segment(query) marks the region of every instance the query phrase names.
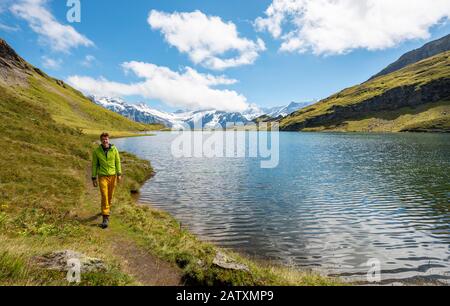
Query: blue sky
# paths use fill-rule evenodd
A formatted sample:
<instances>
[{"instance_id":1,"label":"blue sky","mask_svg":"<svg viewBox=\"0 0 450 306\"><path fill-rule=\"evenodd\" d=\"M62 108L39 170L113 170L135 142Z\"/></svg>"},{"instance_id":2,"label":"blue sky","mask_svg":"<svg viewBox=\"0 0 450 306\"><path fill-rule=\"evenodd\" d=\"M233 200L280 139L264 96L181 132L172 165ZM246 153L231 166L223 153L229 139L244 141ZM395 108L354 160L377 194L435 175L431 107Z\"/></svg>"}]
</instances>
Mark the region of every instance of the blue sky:
<instances>
[{"instance_id":1,"label":"blue sky","mask_svg":"<svg viewBox=\"0 0 450 306\"><path fill-rule=\"evenodd\" d=\"M66 18L67 8L65 0L22 0L16 1L2 0L0 7L0 36L5 39L27 60L53 76L67 81L88 93L95 89L97 94L115 94L133 102L144 101L157 109L172 110L190 108L203 108L210 104L215 108L226 107L243 109L246 105L255 104L262 107L282 105L290 102L324 98L346 87L361 83L408 51L450 33L448 18L450 14L449 0L438 0L434 3L420 0L410 1L411 10L395 16L396 7L360 7L352 6L352 0L339 0L337 4L327 0L321 0L323 9L318 10L310 0L298 0L293 9L273 9L271 14L266 12L273 0L194 0L137 1L81 0L81 23L69 23ZM63 46L54 33L46 33L52 27L60 27L65 31L71 26L73 31L67 38L75 40ZM201 48L191 29L199 22L206 22L208 26L200 27ZM173 29L170 17L178 20L181 27ZM229 31L227 35L214 32L215 28ZM383 12L383 19L373 18L379 10ZM227 59L233 59L224 68L220 62ZM278 7L291 0L276 0ZM32 15L44 12L47 20ZM152 10L155 14L151 22L147 19ZM231 24L235 25L235 32L227 26ZM279 16L284 22L276 24ZM193 70L186 74L186 67ZM277 24L282 33L277 33ZM336 15L343 17L336 21ZM191 83L195 89L189 90ZM370 26L366 28L366 19Z\"/></svg>"}]
</instances>

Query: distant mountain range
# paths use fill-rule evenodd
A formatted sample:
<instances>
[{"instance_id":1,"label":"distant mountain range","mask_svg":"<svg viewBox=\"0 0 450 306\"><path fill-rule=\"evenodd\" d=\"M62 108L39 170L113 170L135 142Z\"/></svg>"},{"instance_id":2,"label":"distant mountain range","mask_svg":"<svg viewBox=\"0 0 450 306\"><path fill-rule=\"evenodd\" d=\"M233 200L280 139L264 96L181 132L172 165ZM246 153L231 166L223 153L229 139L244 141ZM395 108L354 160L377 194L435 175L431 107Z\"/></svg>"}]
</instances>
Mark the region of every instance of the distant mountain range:
<instances>
[{"instance_id":1,"label":"distant mountain range","mask_svg":"<svg viewBox=\"0 0 450 306\"><path fill-rule=\"evenodd\" d=\"M315 102L307 102L299 103L293 102L288 105L270 108L265 108L251 107L246 111L241 113L237 112L228 112L213 110L191 111L178 111L173 113L161 111L150 107L145 103L135 104L129 103L120 98L91 96L90 98L94 103L139 123L156 124L163 124L169 128L179 128L187 124L192 128L196 127L209 128L225 127L226 123L247 123L251 122L257 118L262 116L266 116L270 118L282 118L300 109L310 105Z\"/></svg>"},{"instance_id":2,"label":"distant mountain range","mask_svg":"<svg viewBox=\"0 0 450 306\"><path fill-rule=\"evenodd\" d=\"M315 103L317 101L311 101L307 102L301 102L299 103L295 102L291 102L289 105L270 108L263 109L262 114L259 116L266 116L273 119L282 118L283 118L299 110L311 105Z\"/></svg>"}]
</instances>

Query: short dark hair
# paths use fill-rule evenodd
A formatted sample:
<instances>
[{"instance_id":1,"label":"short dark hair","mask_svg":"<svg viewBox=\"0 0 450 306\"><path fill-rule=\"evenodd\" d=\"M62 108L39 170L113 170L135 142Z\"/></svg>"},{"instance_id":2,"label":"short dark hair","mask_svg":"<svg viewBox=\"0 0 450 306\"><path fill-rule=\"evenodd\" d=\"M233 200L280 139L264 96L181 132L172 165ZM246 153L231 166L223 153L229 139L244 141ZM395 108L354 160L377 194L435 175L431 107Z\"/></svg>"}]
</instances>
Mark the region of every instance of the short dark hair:
<instances>
[{"instance_id":1,"label":"short dark hair","mask_svg":"<svg viewBox=\"0 0 450 306\"><path fill-rule=\"evenodd\" d=\"M108 133L102 133L100 136L100 140L101 140L106 137L109 138L110 137Z\"/></svg>"}]
</instances>

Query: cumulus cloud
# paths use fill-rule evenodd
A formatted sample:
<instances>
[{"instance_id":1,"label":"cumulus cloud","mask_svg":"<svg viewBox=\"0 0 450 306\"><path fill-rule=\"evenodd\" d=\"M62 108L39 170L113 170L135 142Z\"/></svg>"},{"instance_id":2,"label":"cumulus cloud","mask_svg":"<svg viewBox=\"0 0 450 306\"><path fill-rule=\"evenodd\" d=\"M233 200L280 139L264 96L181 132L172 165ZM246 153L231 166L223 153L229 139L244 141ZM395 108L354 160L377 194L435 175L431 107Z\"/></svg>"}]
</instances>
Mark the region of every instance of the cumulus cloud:
<instances>
[{"instance_id":1,"label":"cumulus cloud","mask_svg":"<svg viewBox=\"0 0 450 306\"><path fill-rule=\"evenodd\" d=\"M217 70L222 70L228 68L251 64L258 58L260 52L265 50L265 44L260 38L255 41L240 37L235 24L231 22L223 22L220 17L212 16L208 16L199 11L187 13L180 13L176 12L171 14L152 10L149 15L148 22L152 29L161 31L166 41L171 45L177 48L180 52L188 54L190 59L196 64L200 64L207 68ZM233 52L233 56L225 56Z\"/></svg>"},{"instance_id":2,"label":"cumulus cloud","mask_svg":"<svg viewBox=\"0 0 450 306\"><path fill-rule=\"evenodd\" d=\"M265 12L266 16L256 19L255 24L257 30L270 32L274 38L281 39L282 43L280 50L291 52L312 52L316 54L342 54L360 48L371 50L378 50L392 47L404 41L414 39L426 39L430 37L429 31L432 26L450 18L450 0L444 0L350 0L274 0Z\"/></svg>"},{"instance_id":3,"label":"cumulus cloud","mask_svg":"<svg viewBox=\"0 0 450 306\"><path fill-rule=\"evenodd\" d=\"M80 76L75 75L68 78L68 83L87 94L105 96L139 96L150 99L155 99L163 102L173 107L193 110L214 109L226 111L242 111L248 108L246 97L231 90L214 88L217 86L231 85L238 81L222 76L215 76L208 74L202 74L187 66L182 72L173 71L167 67L163 67L148 63L132 61L123 63L122 67L126 73L131 73L144 80L138 82L129 84L111 81L104 78L95 79L90 77Z\"/></svg>"},{"instance_id":4,"label":"cumulus cloud","mask_svg":"<svg viewBox=\"0 0 450 306\"><path fill-rule=\"evenodd\" d=\"M61 67L62 61L61 59L53 59L46 56L44 56L40 59L42 59L42 64L44 68L53 70L57 70Z\"/></svg>"},{"instance_id":5,"label":"cumulus cloud","mask_svg":"<svg viewBox=\"0 0 450 306\"><path fill-rule=\"evenodd\" d=\"M37 33L42 41L50 46L53 50L67 53L73 48L80 46L90 47L94 45L94 43L86 37L78 32L71 26L59 23L46 6L47 0L20 0L15 4L11 5L10 9L11 13L17 17L26 20L33 31Z\"/></svg>"}]
</instances>

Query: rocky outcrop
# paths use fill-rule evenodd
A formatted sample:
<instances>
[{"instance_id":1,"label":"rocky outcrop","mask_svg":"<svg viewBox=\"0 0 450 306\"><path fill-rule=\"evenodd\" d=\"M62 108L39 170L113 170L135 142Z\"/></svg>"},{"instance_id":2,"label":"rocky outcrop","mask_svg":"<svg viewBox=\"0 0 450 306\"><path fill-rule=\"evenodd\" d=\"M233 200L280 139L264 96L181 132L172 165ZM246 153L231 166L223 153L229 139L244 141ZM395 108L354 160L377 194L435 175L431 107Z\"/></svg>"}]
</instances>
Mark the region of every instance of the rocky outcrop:
<instances>
[{"instance_id":1,"label":"rocky outcrop","mask_svg":"<svg viewBox=\"0 0 450 306\"><path fill-rule=\"evenodd\" d=\"M356 104L342 106L336 105L330 108L329 112L288 126L283 127L283 130L290 131L298 131L307 128L336 126L347 120L357 120L367 117L371 112L388 111L394 111L404 107L416 107L423 104L437 102L450 97L450 78L443 78L431 82L421 86L415 85L397 87L387 91L382 94Z\"/></svg>"},{"instance_id":2,"label":"rocky outcrop","mask_svg":"<svg viewBox=\"0 0 450 306\"><path fill-rule=\"evenodd\" d=\"M425 59L436 55L443 52L450 50L450 34L440 39L433 41L427 44L420 48L407 53L400 57L400 59L390 65L379 73L369 79L370 80L394 72L414 63L418 62Z\"/></svg>"},{"instance_id":3,"label":"rocky outcrop","mask_svg":"<svg viewBox=\"0 0 450 306\"><path fill-rule=\"evenodd\" d=\"M0 39L0 82L4 82L9 85L25 85L28 77L33 74L33 70L34 68L30 65L22 58L7 44L5 40Z\"/></svg>"},{"instance_id":4,"label":"rocky outcrop","mask_svg":"<svg viewBox=\"0 0 450 306\"><path fill-rule=\"evenodd\" d=\"M30 68L29 66L24 59L23 59L7 44L5 40L1 39L0 40L0 69L4 69L7 68L11 69L15 68L24 69Z\"/></svg>"},{"instance_id":5,"label":"rocky outcrop","mask_svg":"<svg viewBox=\"0 0 450 306\"><path fill-rule=\"evenodd\" d=\"M218 251L213 261L214 265L223 269L230 270L234 270L241 271L250 272L249 268L245 265L237 262L225 254L221 252Z\"/></svg>"},{"instance_id":6,"label":"rocky outcrop","mask_svg":"<svg viewBox=\"0 0 450 306\"><path fill-rule=\"evenodd\" d=\"M17 54L15 50L4 40L0 38L0 81L2 81L9 85L26 85L29 77L33 75L38 75L45 78L49 80L53 80L57 84L62 87L67 88L66 84L60 80L51 78L40 69L35 67L28 63L21 57Z\"/></svg>"}]
</instances>

